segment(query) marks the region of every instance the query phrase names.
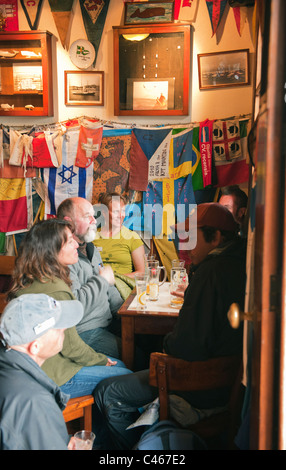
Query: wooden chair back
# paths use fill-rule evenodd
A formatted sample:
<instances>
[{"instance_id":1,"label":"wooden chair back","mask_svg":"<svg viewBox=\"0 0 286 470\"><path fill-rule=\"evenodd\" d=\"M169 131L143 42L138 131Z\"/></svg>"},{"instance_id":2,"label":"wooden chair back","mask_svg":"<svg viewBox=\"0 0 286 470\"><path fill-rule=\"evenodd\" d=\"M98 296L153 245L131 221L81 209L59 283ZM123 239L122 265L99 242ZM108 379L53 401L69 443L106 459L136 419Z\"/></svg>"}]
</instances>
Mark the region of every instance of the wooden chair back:
<instances>
[{"instance_id":1,"label":"wooden chair back","mask_svg":"<svg viewBox=\"0 0 286 470\"><path fill-rule=\"evenodd\" d=\"M88 395L75 398L71 398L68 402L63 414L64 419L67 425L68 432L72 434L77 431L82 429L92 431L92 406L94 402L94 397L91 395ZM75 421L79 420L79 426L76 428L73 426Z\"/></svg>"},{"instance_id":2,"label":"wooden chair back","mask_svg":"<svg viewBox=\"0 0 286 470\"><path fill-rule=\"evenodd\" d=\"M14 269L16 256L0 255L0 314L2 313L6 305L6 298L7 292L9 289L13 271Z\"/></svg>"},{"instance_id":3,"label":"wooden chair back","mask_svg":"<svg viewBox=\"0 0 286 470\"><path fill-rule=\"evenodd\" d=\"M228 410L204 419L189 427L202 437L207 438L217 436L223 432L228 430L229 446L233 442L235 422L237 419L237 411L240 394L240 390L242 373L242 361L241 356L235 356L215 358L204 361L191 362L175 358L166 354L158 353L152 353L150 357L150 368L149 381L150 385L158 387L160 407L160 420L165 420L170 418L169 407L169 399L168 395L171 391L174 395L176 391L198 391L229 387L231 391Z\"/></svg>"}]
</instances>

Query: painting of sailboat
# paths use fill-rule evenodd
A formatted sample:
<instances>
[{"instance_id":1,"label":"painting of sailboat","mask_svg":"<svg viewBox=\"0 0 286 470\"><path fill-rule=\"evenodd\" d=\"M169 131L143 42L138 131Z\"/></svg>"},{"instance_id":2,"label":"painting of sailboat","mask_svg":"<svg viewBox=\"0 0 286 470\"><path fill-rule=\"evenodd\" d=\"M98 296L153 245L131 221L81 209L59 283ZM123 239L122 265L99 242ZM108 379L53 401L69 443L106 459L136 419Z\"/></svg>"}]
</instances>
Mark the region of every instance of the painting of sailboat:
<instances>
[{"instance_id":1,"label":"painting of sailboat","mask_svg":"<svg viewBox=\"0 0 286 470\"><path fill-rule=\"evenodd\" d=\"M94 72L72 71L65 71L65 105L75 105L86 106L90 105L97 106L103 106L103 92L104 76L104 72Z\"/></svg>"}]
</instances>

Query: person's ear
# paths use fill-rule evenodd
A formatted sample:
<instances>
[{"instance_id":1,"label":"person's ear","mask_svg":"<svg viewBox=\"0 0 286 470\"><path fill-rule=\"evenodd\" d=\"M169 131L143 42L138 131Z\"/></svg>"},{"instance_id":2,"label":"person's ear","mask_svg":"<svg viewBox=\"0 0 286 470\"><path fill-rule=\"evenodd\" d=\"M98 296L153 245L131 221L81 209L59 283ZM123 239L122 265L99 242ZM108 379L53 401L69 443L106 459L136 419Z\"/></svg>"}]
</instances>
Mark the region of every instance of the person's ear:
<instances>
[{"instance_id":1,"label":"person's ear","mask_svg":"<svg viewBox=\"0 0 286 470\"><path fill-rule=\"evenodd\" d=\"M211 243L212 243L214 249L215 248L222 242L222 235L220 231L221 230L216 230L214 237Z\"/></svg>"},{"instance_id":2,"label":"person's ear","mask_svg":"<svg viewBox=\"0 0 286 470\"><path fill-rule=\"evenodd\" d=\"M36 340L34 340L29 344L28 348L31 355L36 356L39 354L40 348L40 342Z\"/></svg>"},{"instance_id":3,"label":"person's ear","mask_svg":"<svg viewBox=\"0 0 286 470\"><path fill-rule=\"evenodd\" d=\"M246 208L245 207L241 207L237 212L237 219L240 223L242 222L246 212Z\"/></svg>"},{"instance_id":4,"label":"person's ear","mask_svg":"<svg viewBox=\"0 0 286 470\"><path fill-rule=\"evenodd\" d=\"M64 216L64 220L71 221L72 221L72 218L68 216Z\"/></svg>"}]
</instances>

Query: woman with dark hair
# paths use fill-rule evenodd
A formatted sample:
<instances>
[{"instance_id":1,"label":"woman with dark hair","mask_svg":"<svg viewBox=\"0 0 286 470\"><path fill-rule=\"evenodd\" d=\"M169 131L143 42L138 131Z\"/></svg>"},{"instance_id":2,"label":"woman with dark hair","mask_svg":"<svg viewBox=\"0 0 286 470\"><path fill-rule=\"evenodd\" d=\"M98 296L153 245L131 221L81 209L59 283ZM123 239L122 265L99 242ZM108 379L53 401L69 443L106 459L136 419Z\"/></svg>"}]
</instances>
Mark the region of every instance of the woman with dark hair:
<instances>
[{"instance_id":1,"label":"woman with dark hair","mask_svg":"<svg viewBox=\"0 0 286 470\"><path fill-rule=\"evenodd\" d=\"M12 286L8 296L9 300L24 294L39 293L44 293L58 300L76 300L70 288L71 284L68 265L76 263L78 259L78 244L73 237L73 227L69 221L56 219L49 219L33 226L21 243L16 260ZM63 392L68 393L71 398L92 393L95 387L103 378L129 373L124 364L120 361L108 358L103 354L97 353L80 338L75 327L65 330L65 338L62 351L55 356L45 361L42 367L49 377L60 386Z\"/></svg>"},{"instance_id":2,"label":"woman with dark hair","mask_svg":"<svg viewBox=\"0 0 286 470\"><path fill-rule=\"evenodd\" d=\"M109 264L112 268L115 274L121 274L133 278L136 273L144 272L145 268L144 259L144 248L143 243L138 234L123 225L123 221L125 217L125 211L126 201L124 197L118 193L103 193L99 199L99 203L106 209L103 211L104 225L97 232L93 243L99 250L104 264Z\"/></svg>"}]
</instances>

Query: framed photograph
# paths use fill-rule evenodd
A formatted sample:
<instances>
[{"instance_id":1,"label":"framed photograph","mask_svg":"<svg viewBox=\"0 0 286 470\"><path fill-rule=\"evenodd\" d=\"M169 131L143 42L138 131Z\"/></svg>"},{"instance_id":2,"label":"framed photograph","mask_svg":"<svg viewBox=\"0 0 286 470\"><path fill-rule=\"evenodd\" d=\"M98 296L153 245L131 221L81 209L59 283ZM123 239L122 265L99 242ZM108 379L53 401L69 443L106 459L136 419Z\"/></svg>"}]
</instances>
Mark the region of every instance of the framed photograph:
<instances>
[{"instance_id":1,"label":"framed photograph","mask_svg":"<svg viewBox=\"0 0 286 470\"><path fill-rule=\"evenodd\" d=\"M160 0L155 1L151 1L125 2L125 17L124 21L125 25L147 24L170 23L174 21L174 0L168 1Z\"/></svg>"},{"instance_id":2,"label":"framed photograph","mask_svg":"<svg viewBox=\"0 0 286 470\"><path fill-rule=\"evenodd\" d=\"M250 84L249 61L249 49L242 50L228 51L214 53L198 54L199 87L202 90L223 87L244 86Z\"/></svg>"},{"instance_id":3,"label":"framed photograph","mask_svg":"<svg viewBox=\"0 0 286 470\"><path fill-rule=\"evenodd\" d=\"M137 116L188 115L189 97L191 32L190 25L160 24L156 25L113 27L114 37L114 115Z\"/></svg>"},{"instance_id":4,"label":"framed photograph","mask_svg":"<svg viewBox=\"0 0 286 470\"><path fill-rule=\"evenodd\" d=\"M174 77L172 78L166 78L145 80L139 79L127 79L127 106L134 110L163 110L174 109L174 101L175 79Z\"/></svg>"},{"instance_id":5,"label":"framed photograph","mask_svg":"<svg viewBox=\"0 0 286 470\"><path fill-rule=\"evenodd\" d=\"M65 71L65 104L68 106L104 106L104 72L100 71Z\"/></svg>"}]
</instances>

